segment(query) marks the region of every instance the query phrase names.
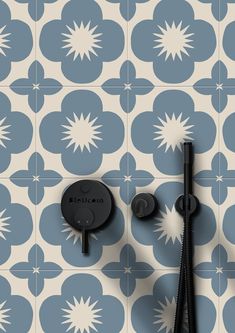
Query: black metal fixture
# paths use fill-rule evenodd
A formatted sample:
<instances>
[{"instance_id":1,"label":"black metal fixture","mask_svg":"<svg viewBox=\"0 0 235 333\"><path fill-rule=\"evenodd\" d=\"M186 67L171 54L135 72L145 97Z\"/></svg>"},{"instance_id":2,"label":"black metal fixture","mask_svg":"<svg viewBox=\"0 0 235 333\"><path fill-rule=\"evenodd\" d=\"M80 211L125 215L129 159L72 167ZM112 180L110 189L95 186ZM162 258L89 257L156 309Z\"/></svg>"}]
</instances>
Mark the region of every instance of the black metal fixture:
<instances>
[{"instance_id":1,"label":"black metal fixture","mask_svg":"<svg viewBox=\"0 0 235 333\"><path fill-rule=\"evenodd\" d=\"M188 321L189 333L196 333L196 320L194 296L193 266L192 259L192 224L191 217L195 212L199 205L199 201L193 194L192 183L193 147L191 142L186 142L184 145L184 194L177 199L175 206L177 211L184 218L184 230L182 246L182 255L180 269L177 303L175 320L174 333L178 333L182 332L182 324L184 313L185 292L186 294L186 300L188 316Z\"/></svg>"},{"instance_id":2,"label":"black metal fixture","mask_svg":"<svg viewBox=\"0 0 235 333\"><path fill-rule=\"evenodd\" d=\"M147 193L139 193L141 194L137 194L132 201L131 206L133 213L136 217L141 219L144 218L151 216L156 210L158 205L156 198L151 194Z\"/></svg>"},{"instance_id":3,"label":"black metal fixture","mask_svg":"<svg viewBox=\"0 0 235 333\"><path fill-rule=\"evenodd\" d=\"M107 222L111 214L113 207L113 198L111 193L107 187L102 183L98 181L92 180L81 180L74 183L66 189L63 195L61 203L61 207L62 213L67 223L71 225L74 228L82 232L82 253L88 253L88 232L89 232L100 227Z\"/></svg>"}]
</instances>

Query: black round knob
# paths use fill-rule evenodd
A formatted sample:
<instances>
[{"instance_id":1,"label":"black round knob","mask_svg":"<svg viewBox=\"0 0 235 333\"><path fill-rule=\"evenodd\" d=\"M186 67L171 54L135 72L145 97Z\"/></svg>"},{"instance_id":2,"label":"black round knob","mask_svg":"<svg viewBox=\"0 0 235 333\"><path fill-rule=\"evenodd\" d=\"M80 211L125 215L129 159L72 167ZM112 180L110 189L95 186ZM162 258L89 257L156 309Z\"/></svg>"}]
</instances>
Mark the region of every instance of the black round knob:
<instances>
[{"instance_id":1,"label":"black round knob","mask_svg":"<svg viewBox=\"0 0 235 333\"><path fill-rule=\"evenodd\" d=\"M141 193L137 195L136 195L132 201L131 206L133 213L137 218L144 218L149 216L153 214L157 207L157 201L155 197L151 194L147 193Z\"/></svg>"}]
</instances>

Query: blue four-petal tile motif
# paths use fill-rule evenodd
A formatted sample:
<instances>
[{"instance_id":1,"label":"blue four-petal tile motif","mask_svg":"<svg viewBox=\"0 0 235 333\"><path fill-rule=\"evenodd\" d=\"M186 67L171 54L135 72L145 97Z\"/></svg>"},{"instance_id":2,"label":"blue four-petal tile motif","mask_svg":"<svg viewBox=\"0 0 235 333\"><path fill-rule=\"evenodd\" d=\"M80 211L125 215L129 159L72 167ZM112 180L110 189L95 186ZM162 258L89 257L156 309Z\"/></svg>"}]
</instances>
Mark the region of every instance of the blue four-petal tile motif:
<instances>
[{"instance_id":1,"label":"blue four-petal tile motif","mask_svg":"<svg viewBox=\"0 0 235 333\"><path fill-rule=\"evenodd\" d=\"M136 162L134 158L130 153L126 153L121 159L120 164L120 170L112 170L108 172L103 175L102 180L108 185L112 187L120 187L120 195L122 199L126 204L130 204L131 200L136 193L136 188L146 186L150 184L154 179L152 175L148 172L144 170L136 170Z\"/></svg>"},{"instance_id":2,"label":"blue four-petal tile motif","mask_svg":"<svg viewBox=\"0 0 235 333\"><path fill-rule=\"evenodd\" d=\"M215 32L212 26L206 21L196 19L192 7L188 1L182 0L175 1L169 0L164 0L157 3L152 20L147 20L139 22L135 27L132 34L132 47L133 51L138 58L143 61L152 63L154 72L157 78L166 83L180 83L185 81L190 78L194 71L195 67L195 63L205 61L210 58L214 52L216 44Z\"/></svg>"},{"instance_id":3,"label":"blue four-petal tile motif","mask_svg":"<svg viewBox=\"0 0 235 333\"><path fill-rule=\"evenodd\" d=\"M95 231L89 234L89 256L84 256L81 252L81 232L74 229L66 222L62 216L60 204L54 204L47 206L43 211L40 220L40 229L41 235L46 242L54 246L61 247L61 254L65 261L74 266L79 267L87 267L95 264L102 256L104 246L112 245L114 246L121 238L124 232L124 217L120 209L116 207L112 220L103 228Z\"/></svg>"},{"instance_id":4,"label":"blue four-petal tile motif","mask_svg":"<svg viewBox=\"0 0 235 333\"><path fill-rule=\"evenodd\" d=\"M44 25L40 38L40 47L44 56L50 60L61 63L61 70L66 78L76 83L88 83L97 79L102 72L103 67L103 63L112 61L119 57L123 50L124 46L124 34L120 25L111 20L105 20L101 9L97 1L91 0L71 0L65 4L61 15L61 19L57 20L51 21ZM78 39L82 40L86 39L88 43L77 42Z\"/></svg>"},{"instance_id":5,"label":"blue four-petal tile motif","mask_svg":"<svg viewBox=\"0 0 235 333\"><path fill-rule=\"evenodd\" d=\"M136 254L134 248L130 244L126 244L122 249L120 255L120 262L112 262L107 264L103 267L102 272L107 276L112 279L120 279L120 287L124 295L128 297L132 295L136 288L136 279L144 279L150 276L154 271L152 267L148 264L144 262L136 262Z\"/></svg>"},{"instance_id":6,"label":"blue four-petal tile motif","mask_svg":"<svg viewBox=\"0 0 235 333\"><path fill-rule=\"evenodd\" d=\"M214 157L211 164L211 170L204 170L195 175L195 181L200 185L206 187L210 187L211 191L212 197L217 204L223 204L227 197L228 193L228 187L235 187L235 170L228 170L228 164L227 159L223 153L217 153Z\"/></svg>"},{"instance_id":7,"label":"blue four-petal tile motif","mask_svg":"<svg viewBox=\"0 0 235 333\"><path fill-rule=\"evenodd\" d=\"M29 118L22 112L15 111L11 110L11 103L7 96L0 92L0 104L1 108L0 117L0 173L4 172L8 167L11 161L11 155L21 153L27 149L30 145L32 140L33 128L32 124Z\"/></svg>"},{"instance_id":8,"label":"blue four-petal tile motif","mask_svg":"<svg viewBox=\"0 0 235 333\"><path fill-rule=\"evenodd\" d=\"M54 278L60 274L62 270L60 266L52 262L45 262L44 255L43 251L40 246L36 244L31 248L29 253L27 262L20 262L11 267L10 272L15 276L21 279L28 279L28 283L29 289L34 296L38 296L42 291L44 287L44 279L50 279Z\"/></svg>"},{"instance_id":9,"label":"blue four-petal tile motif","mask_svg":"<svg viewBox=\"0 0 235 333\"><path fill-rule=\"evenodd\" d=\"M27 299L19 295L16 295L11 292L11 287L8 281L2 276L0 276L0 291L1 289L0 296L0 330L3 332L16 333L20 332L25 333L29 332L32 324L33 312L32 307Z\"/></svg>"},{"instance_id":10,"label":"blue four-petal tile motif","mask_svg":"<svg viewBox=\"0 0 235 333\"><path fill-rule=\"evenodd\" d=\"M152 294L148 295L143 295L136 300L132 308L131 317L133 327L136 333L173 332L176 307L177 290L178 280L178 274L165 274L156 281L154 285ZM211 333L215 327L216 317L216 310L215 306L211 300L205 296L201 295L196 295L197 326L198 332L203 333ZM185 333L188 332L187 323L188 322L184 321L181 333Z\"/></svg>"},{"instance_id":11,"label":"blue four-petal tile motif","mask_svg":"<svg viewBox=\"0 0 235 333\"><path fill-rule=\"evenodd\" d=\"M136 96L141 95L145 95L149 93L153 89L153 85L150 81L143 78L136 78L136 71L134 66L132 62L126 61L122 66L120 70L120 78L116 78L110 79L103 84L102 87L106 92L112 95L120 95L120 103L123 110L127 113L131 112L134 108L136 104Z\"/></svg>"},{"instance_id":12,"label":"blue four-petal tile motif","mask_svg":"<svg viewBox=\"0 0 235 333\"><path fill-rule=\"evenodd\" d=\"M52 3L56 2L58 0L16 0L17 2L25 4L28 4L28 11L31 17L34 21L37 21L41 19L44 13L44 8L45 4Z\"/></svg>"},{"instance_id":13,"label":"blue four-petal tile motif","mask_svg":"<svg viewBox=\"0 0 235 333\"><path fill-rule=\"evenodd\" d=\"M168 175L177 175L182 173L182 169L181 164L177 162L182 160L182 143L187 140L196 141L195 153L198 154L208 151L214 144L216 132L216 127L212 118L207 113L195 110L194 103L190 95L182 91L176 90L168 90L159 94L155 99L153 106L153 111L141 112L134 120L132 124L131 134L133 143L138 150L145 154L151 154L156 168L162 173ZM178 133L173 136L172 133Z\"/></svg>"},{"instance_id":14,"label":"blue four-petal tile motif","mask_svg":"<svg viewBox=\"0 0 235 333\"><path fill-rule=\"evenodd\" d=\"M44 78L44 70L42 65L38 61L34 61L30 67L28 73L28 78L23 78L15 80L11 85L11 89L17 94L24 95L28 95L28 103L32 110L36 113L40 111L44 104L44 95L50 95L55 94L62 89L61 85L57 80L50 78Z\"/></svg>"},{"instance_id":15,"label":"blue four-petal tile motif","mask_svg":"<svg viewBox=\"0 0 235 333\"><path fill-rule=\"evenodd\" d=\"M28 170L20 170L14 173L10 178L13 183L18 186L23 187L28 187L28 194L31 201L35 204L39 204L42 200L44 196L44 187L51 187L56 185L63 179L58 173L53 170L45 170L44 165L44 161L39 153L34 153L30 158L28 162Z\"/></svg>"},{"instance_id":16,"label":"blue four-petal tile motif","mask_svg":"<svg viewBox=\"0 0 235 333\"><path fill-rule=\"evenodd\" d=\"M12 202L10 194L7 188L0 183L0 245L0 265L4 264L9 258L11 254L11 248L23 244L28 241L32 233L33 228L33 224L32 217L30 211L26 207L21 204Z\"/></svg>"},{"instance_id":17,"label":"blue four-petal tile motif","mask_svg":"<svg viewBox=\"0 0 235 333\"><path fill-rule=\"evenodd\" d=\"M122 145L124 138L124 125L120 117L116 114L112 112L103 111L103 107L102 102L98 95L93 92L86 90L73 91L64 97L60 112L51 112L44 117L40 126L40 133L41 141L45 149L55 154L60 154L62 162L66 170L74 174L81 175L86 175L94 173L101 165L103 158L103 154L113 153Z\"/></svg>"},{"instance_id":18,"label":"blue four-petal tile motif","mask_svg":"<svg viewBox=\"0 0 235 333\"><path fill-rule=\"evenodd\" d=\"M159 263L167 267L178 267L180 263L182 246L183 226L183 222L182 218L175 209L175 201L183 192L183 184L176 182L166 182L159 186L155 193L154 193L159 202L159 211L157 215L146 223L144 223L133 216L131 223L131 228L134 238L141 244L152 247L154 255L156 259L156 267L159 267ZM194 245L201 246L206 244L213 239L216 229L216 222L214 214L211 208L201 202L200 213L194 217L193 229L194 241Z\"/></svg>"},{"instance_id":19,"label":"blue four-petal tile motif","mask_svg":"<svg viewBox=\"0 0 235 333\"><path fill-rule=\"evenodd\" d=\"M222 296L226 291L229 279L235 279L235 262L228 261L228 257L226 249L220 244L214 248L211 257L211 262L204 262L200 264L195 267L195 273L200 277L206 279L211 279L212 288L217 296Z\"/></svg>"},{"instance_id":20,"label":"blue four-petal tile motif","mask_svg":"<svg viewBox=\"0 0 235 333\"><path fill-rule=\"evenodd\" d=\"M205 78L198 81L194 84L194 89L201 94L206 95L211 95L212 104L216 111L220 113L226 108L228 100L228 95L235 95L235 78L228 78L228 73L227 69L225 65L222 61L219 61L213 66L211 74L211 78Z\"/></svg>"},{"instance_id":21,"label":"blue four-petal tile motif","mask_svg":"<svg viewBox=\"0 0 235 333\"><path fill-rule=\"evenodd\" d=\"M11 66L12 62L18 62L24 60L30 53L32 49L33 44L32 33L30 27L26 23L19 20L15 20L11 18L11 13L9 8L7 4L2 0L0 0L0 81L4 80L9 74L11 70Z\"/></svg>"},{"instance_id":22,"label":"blue four-petal tile motif","mask_svg":"<svg viewBox=\"0 0 235 333\"><path fill-rule=\"evenodd\" d=\"M75 332L90 332L115 333L119 332L122 330L124 323L124 309L122 303L114 296L103 294L103 290L101 282L96 277L89 274L77 274L71 276L64 281L61 290L61 295L54 295L47 298L43 303L40 309L40 319L43 331L47 333L52 332L63 333L72 329ZM78 316L74 316L77 312Z\"/></svg>"}]
</instances>

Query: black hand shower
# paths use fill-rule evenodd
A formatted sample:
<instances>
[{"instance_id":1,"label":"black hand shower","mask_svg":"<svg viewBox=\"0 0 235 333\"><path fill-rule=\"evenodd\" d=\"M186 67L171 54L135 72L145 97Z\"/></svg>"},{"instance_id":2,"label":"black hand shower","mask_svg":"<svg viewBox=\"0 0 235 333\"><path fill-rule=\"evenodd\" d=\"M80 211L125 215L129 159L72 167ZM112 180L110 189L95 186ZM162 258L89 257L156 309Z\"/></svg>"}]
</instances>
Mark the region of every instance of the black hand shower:
<instances>
[{"instance_id":1,"label":"black hand shower","mask_svg":"<svg viewBox=\"0 0 235 333\"><path fill-rule=\"evenodd\" d=\"M186 301L188 316L188 323L189 333L196 333L196 323L195 312L194 291L193 272L192 253L192 225L191 216L196 210L199 204L198 200L192 193L192 176L193 154L193 147L191 142L186 142L184 145L184 194L178 198L175 205L177 210L184 220L184 230L182 246L182 255L181 260L179 280L177 302L175 321L174 333L182 333L182 324L184 311L185 291L186 293Z\"/></svg>"}]
</instances>

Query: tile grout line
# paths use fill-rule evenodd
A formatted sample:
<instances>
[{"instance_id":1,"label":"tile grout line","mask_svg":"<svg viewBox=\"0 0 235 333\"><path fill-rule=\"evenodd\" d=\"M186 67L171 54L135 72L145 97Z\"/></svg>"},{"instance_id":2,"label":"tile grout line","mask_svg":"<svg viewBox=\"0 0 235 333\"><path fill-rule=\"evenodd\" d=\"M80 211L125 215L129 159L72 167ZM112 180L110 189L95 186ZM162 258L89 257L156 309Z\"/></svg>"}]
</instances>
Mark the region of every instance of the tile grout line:
<instances>
[{"instance_id":1,"label":"tile grout line","mask_svg":"<svg viewBox=\"0 0 235 333\"><path fill-rule=\"evenodd\" d=\"M36 273L35 280L35 315L36 313L35 322L35 333L37 333L37 316L38 308L37 303L38 281L38 277ZM34 223L35 229L35 241L36 251L35 250L36 261L35 259L36 269L38 266L38 262L37 241L37 222L36 224L37 218L37 207L35 204L35 219ZM35 21L35 44L36 42L35 49L35 63L37 60L37 39L38 35L37 34L37 30L38 26L37 21ZM35 152L37 152L37 132L36 134L37 128L37 113L35 113L35 129L34 133L35 137ZM36 88L36 94L35 98L36 110L37 112L38 102L38 92ZM36 19L38 18L38 0L36 0L36 10L35 8ZM36 69L35 73L36 77L36 85L38 82L38 67L36 64ZM36 201L37 203L38 187L38 186L36 181L35 191L36 191L35 195ZM35 165L36 171L36 177L37 175L37 169L38 171L37 165L38 161L37 154L36 155L36 167Z\"/></svg>"},{"instance_id":2,"label":"tile grout line","mask_svg":"<svg viewBox=\"0 0 235 333\"><path fill-rule=\"evenodd\" d=\"M221 16L221 0L219 0L219 12L218 33L218 48L219 68L219 84L221 84L221 67L220 63L221 55L221 30L220 32L221 26L220 20ZM221 119L220 115L221 107L221 92L219 89L219 104L218 125L218 133L219 131L218 140L218 150L220 153L221 149ZM221 235L220 232L220 212L221 214L220 206L221 205L217 204L217 208L218 218L217 222L218 226L218 244L220 244ZM218 295L218 304L217 302L218 308L218 314L219 312L218 319L218 333L220 330L220 326L221 324L220 320L221 310L220 306L221 306L220 302L220 298ZM221 174L221 155L219 155L219 177ZM221 267L221 255L220 246L219 249L219 267ZM221 185L219 181L219 202L220 204L221 192ZM221 277L219 273L219 294L220 296L221 284Z\"/></svg>"}]
</instances>

